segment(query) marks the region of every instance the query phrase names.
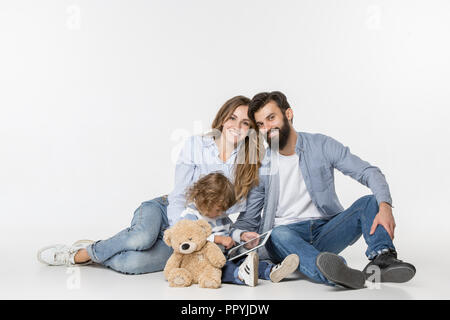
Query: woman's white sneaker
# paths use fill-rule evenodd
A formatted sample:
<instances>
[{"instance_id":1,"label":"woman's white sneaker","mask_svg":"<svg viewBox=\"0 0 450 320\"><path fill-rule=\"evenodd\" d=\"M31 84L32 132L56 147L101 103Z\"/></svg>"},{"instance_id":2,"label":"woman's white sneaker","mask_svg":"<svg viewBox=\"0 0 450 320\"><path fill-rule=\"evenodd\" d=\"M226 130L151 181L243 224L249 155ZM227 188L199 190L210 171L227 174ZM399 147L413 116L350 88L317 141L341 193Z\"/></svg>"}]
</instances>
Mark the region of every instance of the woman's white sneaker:
<instances>
[{"instance_id":1,"label":"woman's white sneaker","mask_svg":"<svg viewBox=\"0 0 450 320\"><path fill-rule=\"evenodd\" d=\"M298 268L299 264L299 259L298 255L294 254L290 254L280 263L274 266L271 271L270 274L270 278L272 282L276 283L280 281L292 273Z\"/></svg>"},{"instance_id":2,"label":"woman's white sneaker","mask_svg":"<svg viewBox=\"0 0 450 320\"><path fill-rule=\"evenodd\" d=\"M253 251L249 253L247 257L244 261L239 267L238 274L239 279L243 281L246 285L251 286L256 286L258 281L258 271L259 257L256 251Z\"/></svg>"},{"instance_id":3,"label":"woman's white sneaker","mask_svg":"<svg viewBox=\"0 0 450 320\"><path fill-rule=\"evenodd\" d=\"M89 240L79 240L71 246L60 244L45 247L39 250L37 254L37 259L42 263L53 266L64 266L84 265L92 263L91 260L85 263L79 264L75 264L74 258L76 253L81 249L85 248L89 245L95 241Z\"/></svg>"}]
</instances>

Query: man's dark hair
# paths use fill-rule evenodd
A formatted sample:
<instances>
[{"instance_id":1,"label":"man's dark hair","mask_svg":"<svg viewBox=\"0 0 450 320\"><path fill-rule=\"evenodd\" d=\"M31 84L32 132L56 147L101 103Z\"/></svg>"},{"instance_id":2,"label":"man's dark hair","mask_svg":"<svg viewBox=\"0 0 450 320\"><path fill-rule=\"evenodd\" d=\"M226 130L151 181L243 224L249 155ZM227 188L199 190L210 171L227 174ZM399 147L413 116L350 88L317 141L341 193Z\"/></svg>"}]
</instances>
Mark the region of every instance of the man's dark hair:
<instances>
[{"instance_id":1,"label":"man's dark hair","mask_svg":"<svg viewBox=\"0 0 450 320\"><path fill-rule=\"evenodd\" d=\"M255 95L250 102L249 106L248 115L253 122L257 122L255 120L254 114L268 103L272 101L275 102L285 116L285 112L290 106L285 95L279 91L273 91L271 92L262 92Z\"/></svg>"}]
</instances>

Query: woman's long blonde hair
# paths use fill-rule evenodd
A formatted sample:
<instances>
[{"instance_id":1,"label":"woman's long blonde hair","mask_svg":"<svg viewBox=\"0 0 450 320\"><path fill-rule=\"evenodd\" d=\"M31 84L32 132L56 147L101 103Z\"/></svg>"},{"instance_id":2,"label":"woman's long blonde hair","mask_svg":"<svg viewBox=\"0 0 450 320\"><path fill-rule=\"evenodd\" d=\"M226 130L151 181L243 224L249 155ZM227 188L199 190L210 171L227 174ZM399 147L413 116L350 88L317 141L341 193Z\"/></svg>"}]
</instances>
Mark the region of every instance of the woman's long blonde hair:
<instances>
[{"instance_id":1,"label":"woman's long blonde hair","mask_svg":"<svg viewBox=\"0 0 450 320\"><path fill-rule=\"evenodd\" d=\"M261 165L261 161L264 151L262 140L256 130L256 125L253 120L250 120L250 128L247 135L244 139L244 141L240 146L234 167L234 185L236 198L237 202L244 198L246 198L251 188L259 184L259 177L258 170ZM217 113L215 118L212 123L213 134L217 136L218 132L222 133L224 122L228 120L238 106L248 106L250 102L250 99L244 96L235 96L224 103L224 104Z\"/></svg>"}]
</instances>

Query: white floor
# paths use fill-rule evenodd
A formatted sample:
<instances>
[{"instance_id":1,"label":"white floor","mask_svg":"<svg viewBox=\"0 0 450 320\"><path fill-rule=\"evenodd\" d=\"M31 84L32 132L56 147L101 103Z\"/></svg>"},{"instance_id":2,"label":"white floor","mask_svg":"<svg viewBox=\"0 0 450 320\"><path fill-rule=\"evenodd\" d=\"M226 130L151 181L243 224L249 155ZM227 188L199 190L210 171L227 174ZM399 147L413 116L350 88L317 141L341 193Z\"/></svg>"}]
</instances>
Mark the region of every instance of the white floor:
<instances>
[{"instance_id":1,"label":"white floor","mask_svg":"<svg viewBox=\"0 0 450 320\"><path fill-rule=\"evenodd\" d=\"M262 280L255 288L226 284L216 290L199 288L195 286L187 288L170 288L160 272L151 274L137 275L124 275L97 265L72 268L60 267L49 267L39 263L36 258L36 252L39 247L55 242L54 238L76 240L76 238L70 238L76 233L69 230L63 231L59 234L34 230L25 232L30 237L40 239L34 243L27 238L22 237L16 238L6 237L4 229L2 244L4 257L0 269L0 299L232 299L277 299L423 299L450 299L450 275L450 259L446 254L432 247L425 250L419 249L414 242L402 243L403 250L399 258L413 262L417 269L416 277L406 284L381 284L379 288L367 288L360 290L343 290L309 282L299 274L294 274L289 279L277 284ZM357 243L342 253L352 267L362 269L367 262L364 253L364 242L361 238Z\"/></svg>"}]
</instances>

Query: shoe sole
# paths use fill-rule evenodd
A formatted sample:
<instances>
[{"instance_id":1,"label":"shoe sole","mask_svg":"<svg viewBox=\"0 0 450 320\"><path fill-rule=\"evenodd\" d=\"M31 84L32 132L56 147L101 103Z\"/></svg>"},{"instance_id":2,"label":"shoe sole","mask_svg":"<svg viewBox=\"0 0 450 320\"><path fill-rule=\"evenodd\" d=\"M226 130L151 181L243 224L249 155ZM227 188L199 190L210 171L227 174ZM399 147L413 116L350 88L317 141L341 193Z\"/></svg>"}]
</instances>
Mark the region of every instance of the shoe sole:
<instances>
[{"instance_id":1,"label":"shoe sole","mask_svg":"<svg viewBox=\"0 0 450 320\"><path fill-rule=\"evenodd\" d=\"M371 269L365 268L363 271L366 277L366 280L370 282L378 282L376 281L382 282L403 283L408 281L412 279L415 275L416 271L412 265L411 267L403 265L399 265L401 266L392 267L381 270L380 279L377 279L375 272L378 269L373 269L377 266L371 266L370 265ZM369 272L368 270L373 271Z\"/></svg>"},{"instance_id":2,"label":"shoe sole","mask_svg":"<svg viewBox=\"0 0 450 320\"><path fill-rule=\"evenodd\" d=\"M365 277L362 271L356 270L348 267L344 262L338 255L332 253L324 252L319 254L316 260L316 265L322 274L329 280L337 284L347 288L354 289L359 289L364 288L365 281Z\"/></svg>"},{"instance_id":3,"label":"shoe sole","mask_svg":"<svg viewBox=\"0 0 450 320\"><path fill-rule=\"evenodd\" d=\"M386 270L385 270L381 273L381 277L380 281L383 282L402 283L406 282L410 280L414 277L416 271L412 269L407 267L396 267L398 268L393 268Z\"/></svg>"},{"instance_id":4,"label":"shoe sole","mask_svg":"<svg viewBox=\"0 0 450 320\"><path fill-rule=\"evenodd\" d=\"M89 245L95 242L96 241L90 240L79 240L75 242L75 244L74 242L72 246L82 245L87 244L85 245Z\"/></svg>"},{"instance_id":5,"label":"shoe sole","mask_svg":"<svg viewBox=\"0 0 450 320\"><path fill-rule=\"evenodd\" d=\"M281 263L281 267L270 274L270 278L272 282L277 283L279 282L287 276L294 272L298 267L299 263L299 257L295 254L291 254L286 257Z\"/></svg>"},{"instance_id":6,"label":"shoe sole","mask_svg":"<svg viewBox=\"0 0 450 320\"><path fill-rule=\"evenodd\" d=\"M253 252L252 256L252 261L254 268L253 267L254 272L252 284L251 282L250 286L256 286L258 281L258 274L259 258L258 254L255 253L257 252Z\"/></svg>"},{"instance_id":7,"label":"shoe sole","mask_svg":"<svg viewBox=\"0 0 450 320\"><path fill-rule=\"evenodd\" d=\"M62 247L62 244L55 244L57 245L53 245L47 246L38 250L37 255L37 260L42 263L49 266L65 266L65 264L50 264L42 259L41 257L41 253L46 250L53 247L61 245ZM90 240L77 240L72 246L82 245L87 244L85 245L89 245L95 242L96 241ZM87 265L93 263L91 260L85 263L77 264L75 265L80 266Z\"/></svg>"}]
</instances>

